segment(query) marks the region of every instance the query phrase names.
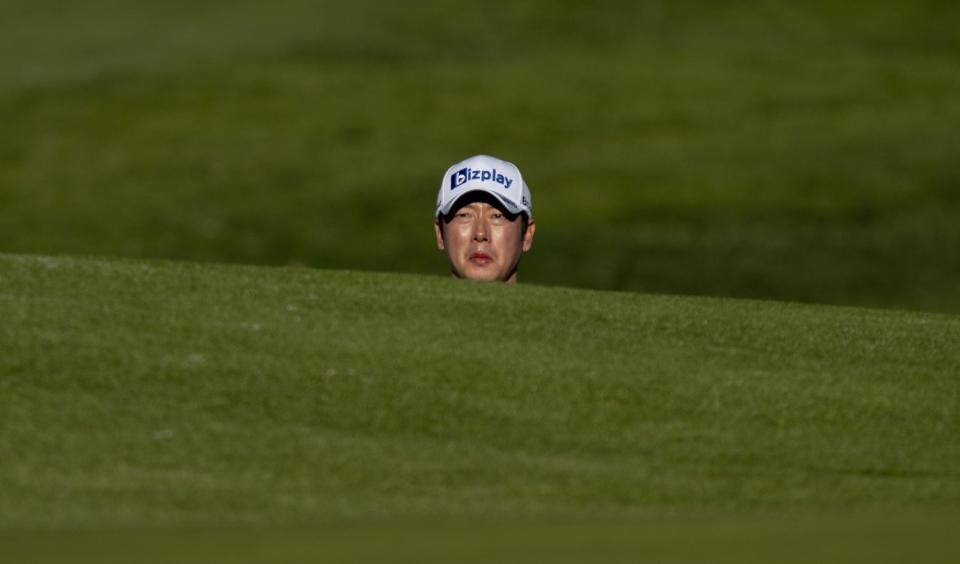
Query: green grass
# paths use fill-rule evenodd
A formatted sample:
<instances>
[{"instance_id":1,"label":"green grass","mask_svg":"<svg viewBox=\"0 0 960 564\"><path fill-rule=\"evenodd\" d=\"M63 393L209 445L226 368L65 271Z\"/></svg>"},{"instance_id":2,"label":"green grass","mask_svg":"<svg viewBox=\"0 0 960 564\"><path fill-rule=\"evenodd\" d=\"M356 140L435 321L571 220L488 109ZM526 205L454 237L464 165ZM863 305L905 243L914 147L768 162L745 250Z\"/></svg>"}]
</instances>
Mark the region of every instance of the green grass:
<instances>
[{"instance_id":1,"label":"green grass","mask_svg":"<svg viewBox=\"0 0 960 564\"><path fill-rule=\"evenodd\" d=\"M503 520L469 520L419 521L389 524L378 522L325 527L174 529L170 530L48 531L11 535L0 531L0 553L10 561L26 564L70 563L123 564L134 560L146 564L179 562L190 563L302 563L332 561L348 564L393 562L404 563L490 562L515 563L631 563L639 560L667 563L721 562L762 564L770 562L805 563L810 562L849 563L950 562L960 555L960 543L956 542L955 512L888 517L865 515L782 517L663 517L659 519Z\"/></svg>"},{"instance_id":2,"label":"green grass","mask_svg":"<svg viewBox=\"0 0 960 564\"><path fill-rule=\"evenodd\" d=\"M960 10L954 1L673 2L488 0L197 2L3 0L0 27L0 562L47 564L55 562L637 562L935 562L960 560L960 245ZM480 151L517 161L533 190L539 236L522 269L522 286L483 286L449 280L433 243L429 222L439 175L449 163ZM886 310L735 300L731 296L880 307Z\"/></svg>"},{"instance_id":3,"label":"green grass","mask_svg":"<svg viewBox=\"0 0 960 564\"><path fill-rule=\"evenodd\" d=\"M306 2L156 2L5 0L0 37L0 251L21 253L71 253L442 274L445 262L433 248L429 223L439 176L448 164L476 151L515 159L530 180L540 227L537 243L524 264L524 279L543 284L960 312L960 201L958 194L960 139L960 13L954 1L804 2L552 2L549 8L534 0Z\"/></svg>"},{"instance_id":4,"label":"green grass","mask_svg":"<svg viewBox=\"0 0 960 564\"><path fill-rule=\"evenodd\" d=\"M342 550L344 561L368 561L388 550L398 559L533 561L627 561L639 553L669 561L806 559L895 561L906 552L927 561L960 550L954 539L960 500L960 318L950 315L539 287L472 284L430 276L137 261L0 255L0 551L27 562L128 560L139 550L161 561L305 561Z\"/></svg>"}]
</instances>

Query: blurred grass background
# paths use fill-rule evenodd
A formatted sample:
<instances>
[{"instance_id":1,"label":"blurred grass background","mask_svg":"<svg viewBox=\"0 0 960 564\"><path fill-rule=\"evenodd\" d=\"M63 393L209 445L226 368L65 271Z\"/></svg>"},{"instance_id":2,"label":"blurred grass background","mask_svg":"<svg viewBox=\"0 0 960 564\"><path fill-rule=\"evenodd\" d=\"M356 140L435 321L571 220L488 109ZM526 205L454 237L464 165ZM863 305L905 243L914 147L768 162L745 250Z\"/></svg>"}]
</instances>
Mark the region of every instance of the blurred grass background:
<instances>
[{"instance_id":1,"label":"blurred grass background","mask_svg":"<svg viewBox=\"0 0 960 564\"><path fill-rule=\"evenodd\" d=\"M475 152L493 153L518 163L533 191L539 238L522 268L522 280L544 284L960 311L960 5L948 1L781 2L450 0L324 2L300 0L195 2L0 0L0 252L79 253L444 274L445 260L434 248L430 225L436 189L445 166Z\"/></svg>"}]
</instances>

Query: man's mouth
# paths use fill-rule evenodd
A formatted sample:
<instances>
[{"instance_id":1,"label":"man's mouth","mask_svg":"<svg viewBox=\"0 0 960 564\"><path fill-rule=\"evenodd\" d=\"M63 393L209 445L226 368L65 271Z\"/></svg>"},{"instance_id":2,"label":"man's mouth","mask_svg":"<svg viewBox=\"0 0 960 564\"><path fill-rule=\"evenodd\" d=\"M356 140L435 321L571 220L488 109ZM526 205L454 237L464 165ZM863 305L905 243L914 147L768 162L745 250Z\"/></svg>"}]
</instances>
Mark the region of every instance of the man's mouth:
<instances>
[{"instance_id":1,"label":"man's mouth","mask_svg":"<svg viewBox=\"0 0 960 564\"><path fill-rule=\"evenodd\" d=\"M485 265L493 262L493 258L489 255L481 252L470 254L469 261L478 265Z\"/></svg>"}]
</instances>

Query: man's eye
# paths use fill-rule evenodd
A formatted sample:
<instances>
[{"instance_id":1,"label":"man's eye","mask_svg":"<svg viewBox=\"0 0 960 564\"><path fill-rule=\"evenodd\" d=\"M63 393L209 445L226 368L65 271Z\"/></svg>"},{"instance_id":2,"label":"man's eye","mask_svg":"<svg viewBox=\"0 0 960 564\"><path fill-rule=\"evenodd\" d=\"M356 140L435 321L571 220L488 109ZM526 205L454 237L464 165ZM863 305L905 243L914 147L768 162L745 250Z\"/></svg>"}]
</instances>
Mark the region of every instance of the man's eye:
<instances>
[{"instance_id":1,"label":"man's eye","mask_svg":"<svg viewBox=\"0 0 960 564\"><path fill-rule=\"evenodd\" d=\"M492 214L493 219L494 218L499 219L503 217L503 214L497 213Z\"/></svg>"}]
</instances>

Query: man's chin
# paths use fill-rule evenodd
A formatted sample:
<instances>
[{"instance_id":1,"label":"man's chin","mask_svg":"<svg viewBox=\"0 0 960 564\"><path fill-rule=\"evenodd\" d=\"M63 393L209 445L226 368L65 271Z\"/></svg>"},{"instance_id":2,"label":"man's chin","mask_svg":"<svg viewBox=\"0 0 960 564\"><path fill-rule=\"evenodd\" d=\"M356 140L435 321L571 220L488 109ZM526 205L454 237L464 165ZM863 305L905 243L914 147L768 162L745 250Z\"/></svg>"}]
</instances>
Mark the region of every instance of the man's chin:
<instances>
[{"instance_id":1,"label":"man's chin","mask_svg":"<svg viewBox=\"0 0 960 564\"><path fill-rule=\"evenodd\" d=\"M493 282L501 280L500 272L492 264L487 266L481 267L470 265L472 266L459 270L458 277L461 278L479 282Z\"/></svg>"}]
</instances>

